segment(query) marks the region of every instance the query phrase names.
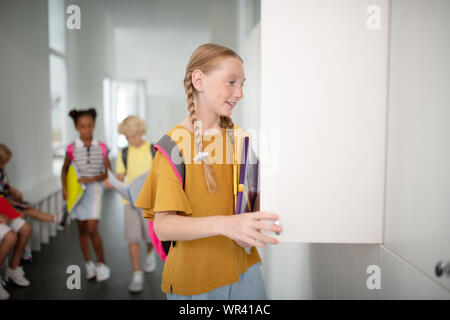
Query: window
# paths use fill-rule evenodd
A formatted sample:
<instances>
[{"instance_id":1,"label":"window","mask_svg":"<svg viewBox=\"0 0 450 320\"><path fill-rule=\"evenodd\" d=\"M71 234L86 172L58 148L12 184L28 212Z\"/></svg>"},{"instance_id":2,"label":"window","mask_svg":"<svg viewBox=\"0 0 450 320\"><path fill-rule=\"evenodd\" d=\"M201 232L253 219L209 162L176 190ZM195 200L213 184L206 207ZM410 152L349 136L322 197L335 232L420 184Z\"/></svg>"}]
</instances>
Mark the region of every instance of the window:
<instances>
[{"instance_id":1,"label":"window","mask_svg":"<svg viewBox=\"0 0 450 320\"><path fill-rule=\"evenodd\" d=\"M136 115L145 121L146 117L146 107L147 103L146 98L146 82L142 80L130 81L104 79L103 87L104 93L104 123L106 134L106 143L110 148L112 157L116 156L119 149L127 146L127 142L126 137L118 133L118 126L128 115Z\"/></svg>"},{"instance_id":2,"label":"window","mask_svg":"<svg viewBox=\"0 0 450 320\"><path fill-rule=\"evenodd\" d=\"M65 41L65 20L64 1L58 0L48 0L48 12L49 52L49 61L51 108L52 138L53 162L53 170L55 175L59 175L62 167L65 153L65 145L67 141L66 136L66 129L67 99L66 76L66 59L65 54L66 50Z\"/></svg>"}]
</instances>

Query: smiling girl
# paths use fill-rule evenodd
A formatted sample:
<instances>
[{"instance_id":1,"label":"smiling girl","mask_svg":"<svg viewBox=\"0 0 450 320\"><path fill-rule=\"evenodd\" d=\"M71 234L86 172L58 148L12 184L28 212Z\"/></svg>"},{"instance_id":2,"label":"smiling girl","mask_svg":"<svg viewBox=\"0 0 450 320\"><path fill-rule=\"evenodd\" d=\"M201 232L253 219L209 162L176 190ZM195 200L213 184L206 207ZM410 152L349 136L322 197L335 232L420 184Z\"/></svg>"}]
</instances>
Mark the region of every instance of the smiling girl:
<instances>
[{"instance_id":1,"label":"smiling girl","mask_svg":"<svg viewBox=\"0 0 450 320\"><path fill-rule=\"evenodd\" d=\"M204 44L197 48L192 55L187 66L184 81L189 115L180 123L165 134L177 144L185 163L185 180L183 186L173 168L176 160L159 149L155 156L150 173L135 205L144 209L144 217L153 221L155 233L161 241L173 241L164 266L161 289L169 299L266 299L265 287L260 268L260 257L256 248L261 248L268 244L278 244L276 239L261 233L262 230L281 232L281 227L260 220L277 220L278 216L274 213L256 212L234 215L233 165L224 159L232 158L232 148L216 148L210 146L229 146L230 142L226 130L236 127L230 117L234 108L243 96L243 84L245 80L242 59L231 49L215 44ZM251 248L251 253L247 254L244 248Z\"/></svg>"}]
</instances>

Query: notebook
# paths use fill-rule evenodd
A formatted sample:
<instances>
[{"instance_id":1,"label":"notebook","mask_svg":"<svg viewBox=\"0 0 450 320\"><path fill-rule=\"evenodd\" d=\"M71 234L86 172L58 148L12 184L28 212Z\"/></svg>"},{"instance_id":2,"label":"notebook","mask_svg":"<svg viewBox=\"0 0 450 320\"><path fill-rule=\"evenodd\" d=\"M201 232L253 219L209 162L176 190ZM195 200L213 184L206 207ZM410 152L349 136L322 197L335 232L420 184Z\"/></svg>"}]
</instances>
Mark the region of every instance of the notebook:
<instances>
[{"instance_id":1,"label":"notebook","mask_svg":"<svg viewBox=\"0 0 450 320\"><path fill-rule=\"evenodd\" d=\"M84 191L85 187L84 184L78 182L78 178L77 173L75 166L71 163L68 169L66 177L67 197L67 206L68 212L72 211L84 195Z\"/></svg>"},{"instance_id":2,"label":"notebook","mask_svg":"<svg viewBox=\"0 0 450 320\"><path fill-rule=\"evenodd\" d=\"M239 176L237 197L235 214L255 211L255 208L259 208L259 196L258 198L259 190L259 161L252 147L248 137L244 137L244 140L242 154L242 160L240 166L240 172Z\"/></svg>"},{"instance_id":3,"label":"notebook","mask_svg":"<svg viewBox=\"0 0 450 320\"><path fill-rule=\"evenodd\" d=\"M143 174L133 180L128 186L117 178L112 172L111 170L108 170L108 177L109 181L115 190L124 198L129 202L133 209L135 208L134 205L145 182L148 175L149 171L147 171Z\"/></svg>"}]
</instances>

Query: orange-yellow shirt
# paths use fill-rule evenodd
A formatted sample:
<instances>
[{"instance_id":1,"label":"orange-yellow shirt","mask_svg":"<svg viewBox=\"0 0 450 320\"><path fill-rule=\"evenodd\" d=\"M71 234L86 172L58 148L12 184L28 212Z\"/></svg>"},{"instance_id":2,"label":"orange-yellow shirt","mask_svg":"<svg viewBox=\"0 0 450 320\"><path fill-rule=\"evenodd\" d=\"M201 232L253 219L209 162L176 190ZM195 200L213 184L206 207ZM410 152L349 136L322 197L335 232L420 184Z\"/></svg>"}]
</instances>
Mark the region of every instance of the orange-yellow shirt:
<instances>
[{"instance_id":1,"label":"orange-yellow shirt","mask_svg":"<svg viewBox=\"0 0 450 320\"><path fill-rule=\"evenodd\" d=\"M170 164L161 152L157 152L153 161L151 169L140 195L135 205L144 209L143 217L153 220L155 213L165 211L175 211L179 214L200 217L219 215L234 215L233 174L233 164L224 160L232 158L232 151L231 144L224 128L221 134L203 137L203 150L209 150L211 155L223 159L223 163L213 163L212 167L218 184L219 191L215 194L210 194L207 189L203 169L201 162L193 163L194 152L193 133L178 124L167 133L177 143L186 164L184 190ZM261 260L256 248L252 248L251 254L247 254L243 248L239 246L232 240L224 236L214 236L208 238L186 241L177 241L175 247L171 247L163 270L161 290L166 293L173 293L181 295L195 295L210 291L218 287L238 282L240 275L253 265ZM215 145L215 152L210 148Z\"/></svg>"}]
</instances>

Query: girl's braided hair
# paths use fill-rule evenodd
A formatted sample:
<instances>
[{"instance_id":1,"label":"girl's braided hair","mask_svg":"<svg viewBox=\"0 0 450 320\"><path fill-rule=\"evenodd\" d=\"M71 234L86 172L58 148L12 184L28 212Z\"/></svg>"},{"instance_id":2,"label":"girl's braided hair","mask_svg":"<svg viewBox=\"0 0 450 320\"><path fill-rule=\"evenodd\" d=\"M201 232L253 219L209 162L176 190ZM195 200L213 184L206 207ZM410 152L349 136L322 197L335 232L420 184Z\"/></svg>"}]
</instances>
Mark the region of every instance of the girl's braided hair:
<instances>
[{"instance_id":1,"label":"girl's braided hair","mask_svg":"<svg viewBox=\"0 0 450 320\"><path fill-rule=\"evenodd\" d=\"M190 119L192 122L194 130L194 141L195 147L199 152L203 152L202 147L202 136L201 125L197 120L194 101L194 96L196 95L196 91L192 83L192 73L196 70L200 70L205 74L215 69L223 58L232 57L239 59L243 63L242 58L234 51L226 47L210 43L199 46L193 53L186 68L186 73L184 79L184 85L187 96L187 107ZM205 177L206 185L210 193L214 193L218 191L218 186L211 165L202 160ZM233 129L233 122L230 117L220 116L220 128Z\"/></svg>"},{"instance_id":2,"label":"girl's braided hair","mask_svg":"<svg viewBox=\"0 0 450 320\"><path fill-rule=\"evenodd\" d=\"M90 108L85 110L80 110L72 109L68 114L74 121L75 127L77 124L77 120L82 116L86 115L90 115L95 123L95 121L97 114L96 110L94 108Z\"/></svg>"}]
</instances>

